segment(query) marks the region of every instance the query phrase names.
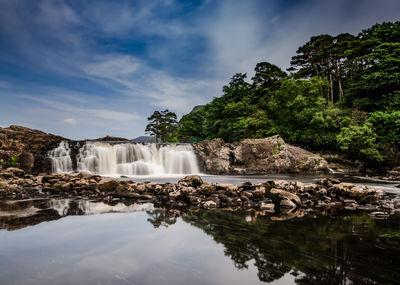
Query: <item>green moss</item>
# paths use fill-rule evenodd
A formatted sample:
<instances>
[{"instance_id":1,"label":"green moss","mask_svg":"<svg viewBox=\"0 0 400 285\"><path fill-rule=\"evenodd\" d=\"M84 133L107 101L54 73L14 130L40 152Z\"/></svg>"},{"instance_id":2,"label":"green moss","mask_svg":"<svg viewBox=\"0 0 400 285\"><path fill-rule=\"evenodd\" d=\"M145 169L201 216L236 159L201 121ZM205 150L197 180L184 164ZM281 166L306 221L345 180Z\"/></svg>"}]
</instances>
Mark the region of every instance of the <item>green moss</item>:
<instances>
[{"instance_id":1,"label":"green moss","mask_svg":"<svg viewBox=\"0 0 400 285\"><path fill-rule=\"evenodd\" d=\"M16 167L17 164L16 159L15 157L11 157L11 161L10 164L12 167Z\"/></svg>"},{"instance_id":2,"label":"green moss","mask_svg":"<svg viewBox=\"0 0 400 285\"><path fill-rule=\"evenodd\" d=\"M16 146L16 141L13 140L11 143L12 146Z\"/></svg>"},{"instance_id":3,"label":"green moss","mask_svg":"<svg viewBox=\"0 0 400 285\"><path fill-rule=\"evenodd\" d=\"M278 154L280 150L279 148L274 148L273 153L274 154Z\"/></svg>"}]
</instances>

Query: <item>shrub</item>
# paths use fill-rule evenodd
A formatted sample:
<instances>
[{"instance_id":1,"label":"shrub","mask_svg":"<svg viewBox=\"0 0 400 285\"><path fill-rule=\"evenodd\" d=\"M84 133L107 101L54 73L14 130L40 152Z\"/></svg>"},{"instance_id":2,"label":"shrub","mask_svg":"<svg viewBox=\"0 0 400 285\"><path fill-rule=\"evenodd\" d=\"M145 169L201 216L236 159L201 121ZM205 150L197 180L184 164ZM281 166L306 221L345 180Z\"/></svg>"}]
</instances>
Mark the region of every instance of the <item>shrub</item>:
<instances>
[{"instance_id":1,"label":"shrub","mask_svg":"<svg viewBox=\"0 0 400 285\"><path fill-rule=\"evenodd\" d=\"M356 158L363 159L369 164L379 164L383 162L384 158L378 150L379 146L376 142L377 135L374 131L371 123L367 122L361 125L352 125L348 127L343 127L341 131L337 137L337 141L339 146L341 150L346 152L352 156Z\"/></svg>"}]
</instances>

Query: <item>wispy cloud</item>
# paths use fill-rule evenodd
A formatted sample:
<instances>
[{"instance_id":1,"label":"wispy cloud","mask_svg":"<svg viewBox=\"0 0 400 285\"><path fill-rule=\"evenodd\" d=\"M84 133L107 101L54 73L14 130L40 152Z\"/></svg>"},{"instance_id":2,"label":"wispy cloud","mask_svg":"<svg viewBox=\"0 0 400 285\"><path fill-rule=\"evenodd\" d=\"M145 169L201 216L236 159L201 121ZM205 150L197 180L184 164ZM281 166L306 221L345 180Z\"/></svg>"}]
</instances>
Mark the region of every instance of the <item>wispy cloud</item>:
<instances>
[{"instance_id":1,"label":"wispy cloud","mask_svg":"<svg viewBox=\"0 0 400 285\"><path fill-rule=\"evenodd\" d=\"M61 123L65 125L75 126L77 125L77 121L73 118L68 118L61 121Z\"/></svg>"}]
</instances>

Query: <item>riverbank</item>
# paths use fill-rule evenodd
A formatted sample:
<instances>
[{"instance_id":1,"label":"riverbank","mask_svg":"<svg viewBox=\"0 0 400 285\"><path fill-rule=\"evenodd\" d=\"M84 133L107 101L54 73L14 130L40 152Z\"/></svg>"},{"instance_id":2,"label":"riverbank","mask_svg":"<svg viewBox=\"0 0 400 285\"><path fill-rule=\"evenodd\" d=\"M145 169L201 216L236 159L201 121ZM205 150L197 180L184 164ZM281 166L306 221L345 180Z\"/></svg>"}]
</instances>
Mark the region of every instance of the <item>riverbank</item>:
<instances>
[{"instance_id":1,"label":"riverbank","mask_svg":"<svg viewBox=\"0 0 400 285\"><path fill-rule=\"evenodd\" d=\"M65 198L79 198L92 200L115 201L128 201L152 203L156 206L171 209L251 209L281 216L285 218L300 216L307 212L312 212L316 213L342 211L366 211L372 216L383 218L400 211L400 200L392 195L385 195L383 191L343 182L330 178L323 178L312 184L305 184L299 181L291 182L283 180L271 180L255 184L248 182L238 185L223 183L213 183L205 182L197 175L188 176L174 183L135 182L131 180L125 180L102 177L98 175L92 175L84 172L71 174L52 174L41 176L26 174L22 169L10 168L5 172L1 174L0 185L0 199Z\"/></svg>"}]
</instances>

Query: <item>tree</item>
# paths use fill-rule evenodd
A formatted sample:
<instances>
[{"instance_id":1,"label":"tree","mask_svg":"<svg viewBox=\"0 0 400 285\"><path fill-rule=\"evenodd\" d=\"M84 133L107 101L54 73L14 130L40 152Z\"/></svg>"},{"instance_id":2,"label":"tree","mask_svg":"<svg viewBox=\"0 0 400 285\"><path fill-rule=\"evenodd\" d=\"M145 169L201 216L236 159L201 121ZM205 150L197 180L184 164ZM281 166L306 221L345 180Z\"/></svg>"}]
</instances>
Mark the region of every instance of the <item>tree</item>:
<instances>
[{"instance_id":1,"label":"tree","mask_svg":"<svg viewBox=\"0 0 400 285\"><path fill-rule=\"evenodd\" d=\"M286 72L283 71L277 66L268 62L261 62L256 65L255 70L255 74L253 78L252 77L253 82L253 86L256 88L271 88L276 89L273 87L278 87L280 86L276 83L287 76Z\"/></svg>"},{"instance_id":2,"label":"tree","mask_svg":"<svg viewBox=\"0 0 400 285\"><path fill-rule=\"evenodd\" d=\"M177 117L175 113L170 111L167 109L163 111L155 111L148 119L149 123L146 127L145 133L155 136L157 142L165 142L170 141L177 130L178 125L177 121Z\"/></svg>"}]
</instances>

